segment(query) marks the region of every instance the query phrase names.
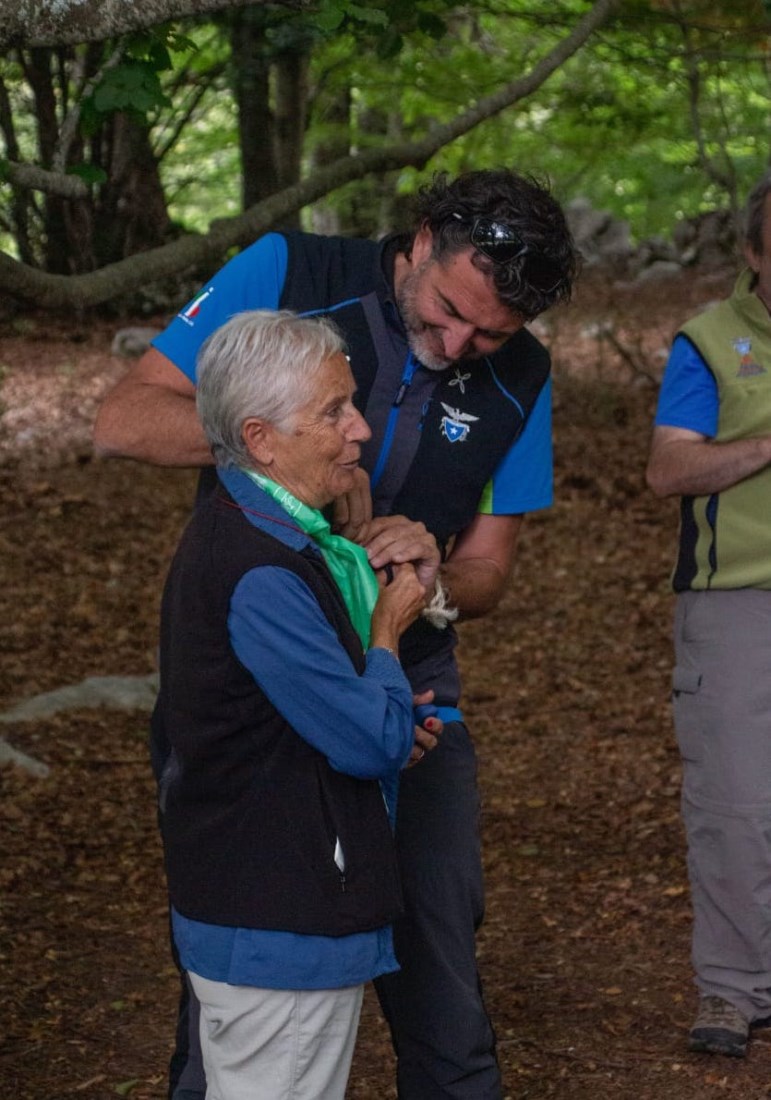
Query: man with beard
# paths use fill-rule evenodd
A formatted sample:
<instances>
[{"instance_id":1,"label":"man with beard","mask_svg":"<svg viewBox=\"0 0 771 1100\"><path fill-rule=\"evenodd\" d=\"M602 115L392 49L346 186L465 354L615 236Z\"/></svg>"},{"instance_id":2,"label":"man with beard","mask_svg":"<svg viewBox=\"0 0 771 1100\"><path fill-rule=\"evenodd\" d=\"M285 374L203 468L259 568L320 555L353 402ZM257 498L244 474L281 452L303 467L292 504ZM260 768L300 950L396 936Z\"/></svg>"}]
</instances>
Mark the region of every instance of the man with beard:
<instances>
[{"instance_id":1,"label":"man with beard","mask_svg":"<svg viewBox=\"0 0 771 1100\"><path fill-rule=\"evenodd\" d=\"M105 401L97 421L95 441L99 451L169 465L210 467L212 459L194 411L196 354L207 335L240 311L270 307L328 316L343 331L357 388L356 402L373 432L361 456L369 481L337 505L337 529L365 546L374 569L442 552L441 595L466 619L491 612L506 591L523 514L552 503L549 355L524 325L555 303L568 300L577 264L572 240L560 207L541 183L507 170L486 170L448 180L440 175L419 194L414 232L375 242L294 233L269 233L229 262L177 317ZM444 731L439 748L403 775L395 829L407 914L394 928L400 971L376 983L397 1054L398 1096L405 1100L500 1100L502 1093L493 1032L482 998L475 956L475 934L483 916L483 894L474 749L459 710L460 684L454 655L456 635L441 613L435 624L423 616L403 637L399 655L415 694L432 688ZM173 1063L173 1100L204 1100L195 1061L179 1052ZM201 492L207 492L208 470L203 470Z\"/></svg>"}]
</instances>

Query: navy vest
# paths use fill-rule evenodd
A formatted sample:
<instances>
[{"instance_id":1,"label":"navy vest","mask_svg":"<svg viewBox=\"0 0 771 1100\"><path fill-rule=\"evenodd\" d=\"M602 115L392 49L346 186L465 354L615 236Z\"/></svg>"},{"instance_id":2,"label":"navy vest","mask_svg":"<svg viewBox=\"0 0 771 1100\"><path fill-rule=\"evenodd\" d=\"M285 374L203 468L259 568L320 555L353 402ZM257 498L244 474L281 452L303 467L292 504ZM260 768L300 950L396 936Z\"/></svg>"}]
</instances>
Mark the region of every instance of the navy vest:
<instances>
[{"instance_id":1,"label":"navy vest","mask_svg":"<svg viewBox=\"0 0 771 1100\"><path fill-rule=\"evenodd\" d=\"M231 594L244 573L258 565L276 565L296 573L311 589L359 675L366 665L363 652L338 590L321 557L309 549L298 553L248 522L220 484L198 506L182 538L164 589L161 622L161 689L152 720L153 755L160 774L161 825L171 901L184 916L214 924L334 936L375 929L390 923L402 908L393 840L379 783L350 777L332 769L323 755L301 738L278 712L233 653L227 626ZM337 836L347 857L344 881L333 859Z\"/></svg>"},{"instance_id":2,"label":"navy vest","mask_svg":"<svg viewBox=\"0 0 771 1100\"><path fill-rule=\"evenodd\" d=\"M418 423L400 487L389 503L388 512L422 521L442 545L470 524L476 514L485 485L522 430L549 373L549 354L528 330L522 329L493 355L481 360L460 361L455 368L430 373L432 389L427 399L423 390ZM391 273L396 247L393 237L385 243L287 233L288 270L280 302L281 308L328 315L343 332L358 390L356 400L378 442L384 436L384 402L374 398L386 386L391 392L390 404L402 398L400 415L407 415L411 394L400 385L409 352L406 335L393 299ZM371 475L374 456L365 450L363 463Z\"/></svg>"}]
</instances>

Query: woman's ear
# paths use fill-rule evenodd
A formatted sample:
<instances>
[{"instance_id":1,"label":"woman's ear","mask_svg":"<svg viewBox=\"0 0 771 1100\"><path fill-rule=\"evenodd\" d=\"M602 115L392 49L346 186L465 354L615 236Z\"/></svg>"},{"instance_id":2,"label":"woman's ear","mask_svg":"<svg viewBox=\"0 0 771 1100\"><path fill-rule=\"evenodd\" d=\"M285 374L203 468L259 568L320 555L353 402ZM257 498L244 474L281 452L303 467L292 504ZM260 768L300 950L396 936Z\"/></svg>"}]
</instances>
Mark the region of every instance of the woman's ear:
<instances>
[{"instance_id":1,"label":"woman's ear","mask_svg":"<svg viewBox=\"0 0 771 1100\"><path fill-rule=\"evenodd\" d=\"M249 417L242 423L241 432L242 439L251 458L262 467L270 465L273 460L273 451L272 444L273 426L264 420L256 417Z\"/></svg>"}]
</instances>

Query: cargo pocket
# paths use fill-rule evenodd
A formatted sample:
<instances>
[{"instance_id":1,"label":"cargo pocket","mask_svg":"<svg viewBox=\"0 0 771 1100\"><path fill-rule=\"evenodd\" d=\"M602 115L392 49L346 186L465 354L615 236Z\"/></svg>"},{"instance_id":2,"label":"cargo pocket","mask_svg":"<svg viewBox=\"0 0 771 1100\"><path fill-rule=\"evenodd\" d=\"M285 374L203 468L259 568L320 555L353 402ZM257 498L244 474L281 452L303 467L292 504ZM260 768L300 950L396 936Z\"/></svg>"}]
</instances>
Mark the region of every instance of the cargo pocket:
<instances>
[{"instance_id":1,"label":"cargo pocket","mask_svg":"<svg viewBox=\"0 0 771 1100\"><path fill-rule=\"evenodd\" d=\"M695 695L699 690L702 680L702 674L695 669L676 666L673 672L672 684L673 698L677 699L681 693L688 695Z\"/></svg>"},{"instance_id":2,"label":"cargo pocket","mask_svg":"<svg viewBox=\"0 0 771 1100\"><path fill-rule=\"evenodd\" d=\"M681 666L675 666L672 679L672 699L673 715L676 735L683 762L697 762L703 754L703 735L699 718L702 675L697 669Z\"/></svg>"}]
</instances>

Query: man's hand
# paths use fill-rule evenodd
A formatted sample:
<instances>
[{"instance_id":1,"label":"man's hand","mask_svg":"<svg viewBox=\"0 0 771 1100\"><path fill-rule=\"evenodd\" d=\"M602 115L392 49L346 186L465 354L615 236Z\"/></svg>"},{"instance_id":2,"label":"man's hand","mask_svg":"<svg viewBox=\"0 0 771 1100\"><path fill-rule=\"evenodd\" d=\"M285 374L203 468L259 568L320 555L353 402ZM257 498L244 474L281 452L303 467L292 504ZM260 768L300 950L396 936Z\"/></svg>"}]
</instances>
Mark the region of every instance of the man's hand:
<instances>
[{"instance_id":1,"label":"man's hand","mask_svg":"<svg viewBox=\"0 0 771 1100\"><path fill-rule=\"evenodd\" d=\"M427 753L437 747L438 740L443 730L443 723L437 716L430 716L424 719L423 724L415 727L415 742L406 767L411 767L420 762ZM417 707L431 703L434 698L434 692L430 690L413 696L413 706Z\"/></svg>"},{"instance_id":2,"label":"man's hand","mask_svg":"<svg viewBox=\"0 0 771 1100\"><path fill-rule=\"evenodd\" d=\"M356 470L354 486L348 493L336 499L333 506L333 518L331 526L333 531L354 542L359 542L360 534L372 518L372 506L369 477L366 471L360 467Z\"/></svg>"},{"instance_id":3,"label":"man's hand","mask_svg":"<svg viewBox=\"0 0 771 1100\"><path fill-rule=\"evenodd\" d=\"M391 564L412 563L427 594L432 594L441 559L439 550L434 536L430 534L422 523L410 521L404 516L375 517L362 528L356 541L365 547L372 568L377 571Z\"/></svg>"}]
</instances>

